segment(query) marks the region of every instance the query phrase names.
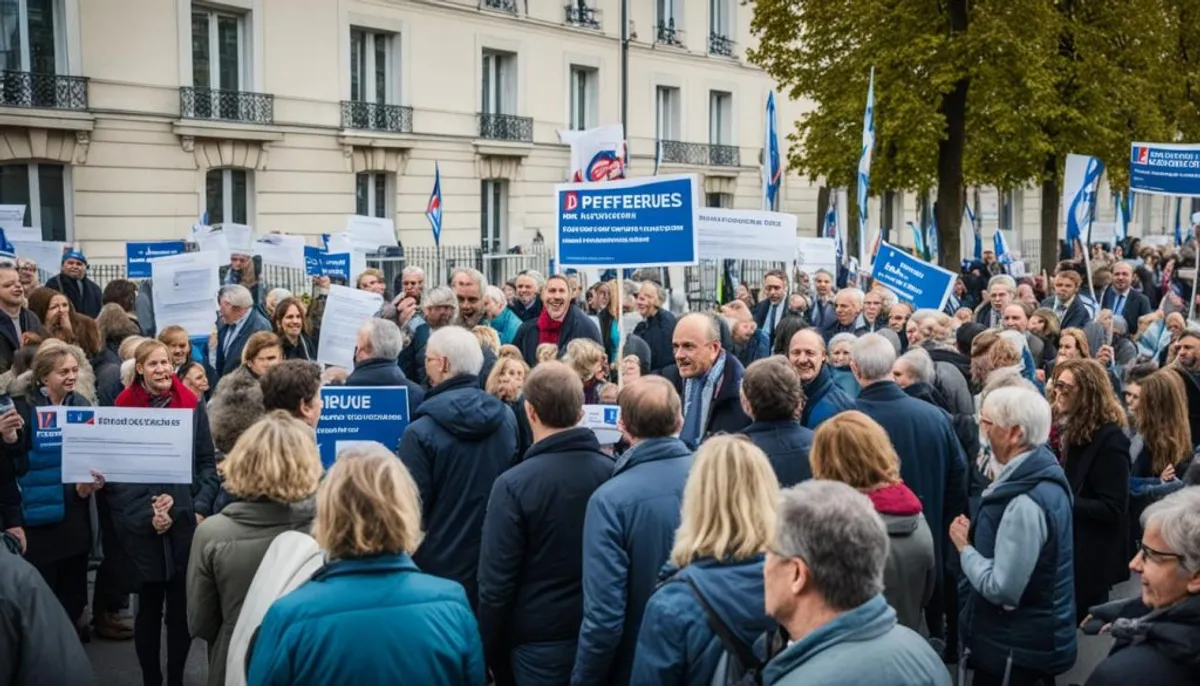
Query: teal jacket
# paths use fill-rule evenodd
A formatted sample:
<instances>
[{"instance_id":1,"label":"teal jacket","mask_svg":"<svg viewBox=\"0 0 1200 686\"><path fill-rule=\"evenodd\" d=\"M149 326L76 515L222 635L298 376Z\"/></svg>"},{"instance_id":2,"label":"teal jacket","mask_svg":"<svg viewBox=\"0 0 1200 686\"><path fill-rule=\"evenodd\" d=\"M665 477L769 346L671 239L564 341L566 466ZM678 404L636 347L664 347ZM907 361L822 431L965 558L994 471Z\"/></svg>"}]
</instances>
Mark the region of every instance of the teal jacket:
<instances>
[{"instance_id":1,"label":"teal jacket","mask_svg":"<svg viewBox=\"0 0 1200 686\"><path fill-rule=\"evenodd\" d=\"M502 345L512 344L514 340L517 332L523 321L510 309L505 307L497 317L487 322L498 334Z\"/></svg>"}]
</instances>

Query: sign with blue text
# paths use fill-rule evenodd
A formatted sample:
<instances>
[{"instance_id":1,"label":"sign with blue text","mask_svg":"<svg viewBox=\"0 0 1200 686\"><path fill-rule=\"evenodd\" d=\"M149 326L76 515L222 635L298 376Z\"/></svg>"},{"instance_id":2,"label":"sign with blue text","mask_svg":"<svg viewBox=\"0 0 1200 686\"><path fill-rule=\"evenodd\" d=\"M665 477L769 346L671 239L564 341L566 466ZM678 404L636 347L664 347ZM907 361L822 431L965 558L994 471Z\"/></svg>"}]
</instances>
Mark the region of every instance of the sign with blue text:
<instances>
[{"instance_id":1,"label":"sign with blue text","mask_svg":"<svg viewBox=\"0 0 1200 686\"><path fill-rule=\"evenodd\" d=\"M699 190L697 177L693 175L675 175L592 183L561 184L556 186L556 228L557 262L559 268L670 266L696 264L699 256L697 226Z\"/></svg>"},{"instance_id":2,"label":"sign with blue text","mask_svg":"<svg viewBox=\"0 0 1200 686\"><path fill-rule=\"evenodd\" d=\"M131 242L126 244L127 270L127 277L131 279L151 278L151 266L150 261L155 258L181 254L185 252L185 241L164 241L162 242Z\"/></svg>"},{"instance_id":3,"label":"sign with blue text","mask_svg":"<svg viewBox=\"0 0 1200 686\"><path fill-rule=\"evenodd\" d=\"M404 387L361 387L327 386L320 389L323 408L316 430L316 438L323 465L327 468L336 460L338 454L361 443L378 442L394 452L398 449L400 439L410 420L408 390Z\"/></svg>"},{"instance_id":4,"label":"sign with blue text","mask_svg":"<svg viewBox=\"0 0 1200 686\"><path fill-rule=\"evenodd\" d=\"M1163 195L1200 197L1200 144L1171 144L1134 142L1131 147L1130 172L1130 190L1134 192Z\"/></svg>"},{"instance_id":5,"label":"sign with blue text","mask_svg":"<svg viewBox=\"0 0 1200 686\"><path fill-rule=\"evenodd\" d=\"M872 278L874 282L884 285L894 292L900 300L911 303L915 309L930 309L941 310L952 291L957 276L950 271L924 261L886 243L881 243L872 267Z\"/></svg>"},{"instance_id":6,"label":"sign with blue text","mask_svg":"<svg viewBox=\"0 0 1200 686\"><path fill-rule=\"evenodd\" d=\"M331 254L320 248L312 246L304 246L306 275L312 277L318 276L341 277L350 281L350 253Z\"/></svg>"}]
</instances>

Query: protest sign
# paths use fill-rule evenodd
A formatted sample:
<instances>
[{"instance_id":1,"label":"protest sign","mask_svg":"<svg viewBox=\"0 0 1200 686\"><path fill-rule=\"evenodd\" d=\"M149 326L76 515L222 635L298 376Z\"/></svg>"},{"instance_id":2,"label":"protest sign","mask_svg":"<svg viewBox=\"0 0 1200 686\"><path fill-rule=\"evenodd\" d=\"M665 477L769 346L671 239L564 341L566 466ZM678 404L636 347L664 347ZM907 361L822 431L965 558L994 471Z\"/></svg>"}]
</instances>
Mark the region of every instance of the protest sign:
<instances>
[{"instance_id":1,"label":"protest sign","mask_svg":"<svg viewBox=\"0 0 1200 686\"><path fill-rule=\"evenodd\" d=\"M38 428L34 440L45 440L48 448L56 441L62 441L62 483L89 483L93 481L91 469L103 474L106 481L112 483L170 483L191 484L193 479L193 410L101 407L43 407L36 410Z\"/></svg>"},{"instance_id":2,"label":"protest sign","mask_svg":"<svg viewBox=\"0 0 1200 686\"><path fill-rule=\"evenodd\" d=\"M320 248L313 246L305 246L304 250L306 275L312 277L322 276L339 277L349 281L351 272L350 268L351 258L350 253L343 253L331 254Z\"/></svg>"},{"instance_id":3,"label":"protest sign","mask_svg":"<svg viewBox=\"0 0 1200 686\"><path fill-rule=\"evenodd\" d=\"M219 229L225 236L231 253L242 255L253 255L253 250L254 237L252 227L243 224L231 223L223 223Z\"/></svg>"},{"instance_id":4,"label":"protest sign","mask_svg":"<svg viewBox=\"0 0 1200 686\"><path fill-rule=\"evenodd\" d=\"M378 442L394 452L398 449L400 439L410 420L408 390L404 387L363 387L327 386L320 389L323 407L320 419L315 431L318 448L324 466L328 468L342 451L362 442Z\"/></svg>"},{"instance_id":5,"label":"protest sign","mask_svg":"<svg viewBox=\"0 0 1200 686\"><path fill-rule=\"evenodd\" d=\"M222 265L230 263L231 250L226 234L219 229L207 225L196 224L191 227L190 234L191 241L197 244L201 252L213 252L216 256L217 262Z\"/></svg>"},{"instance_id":6,"label":"protest sign","mask_svg":"<svg viewBox=\"0 0 1200 686\"><path fill-rule=\"evenodd\" d=\"M797 221L795 215L754 210L737 210L721 208L700 208L697 212L696 230L698 235L699 258L705 260L738 259L774 261L785 261L786 246L795 240Z\"/></svg>"},{"instance_id":7,"label":"protest sign","mask_svg":"<svg viewBox=\"0 0 1200 686\"><path fill-rule=\"evenodd\" d=\"M1088 239L1088 243L1106 243L1111 244L1116 241L1117 231L1117 222L1104 221L1102 222L1092 222L1090 228L1090 235Z\"/></svg>"},{"instance_id":8,"label":"protest sign","mask_svg":"<svg viewBox=\"0 0 1200 686\"><path fill-rule=\"evenodd\" d=\"M322 319L318 343L318 362L348 369L354 368L354 353L357 343L357 333L363 322L375 316L383 306L382 295L334 284L330 286Z\"/></svg>"},{"instance_id":9,"label":"protest sign","mask_svg":"<svg viewBox=\"0 0 1200 686\"><path fill-rule=\"evenodd\" d=\"M601 445L614 445L620 441L621 435L618 425L620 414L620 407L615 405L585 404L583 408L583 417L577 426L590 428L596 436Z\"/></svg>"},{"instance_id":10,"label":"protest sign","mask_svg":"<svg viewBox=\"0 0 1200 686\"><path fill-rule=\"evenodd\" d=\"M219 283L217 252L186 252L178 255L157 258L150 262L154 293L153 303L155 320L159 327L176 324L184 328L190 336L207 336L215 326Z\"/></svg>"},{"instance_id":11,"label":"protest sign","mask_svg":"<svg viewBox=\"0 0 1200 686\"><path fill-rule=\"evenodd\" d=\"M185 251L185 241L163 241L161 242L148 242L126 243L126 252L127 278L134 279L151 278L151 261L156 258L180 254Z\"/></svg>"},{"instance_id":12,"label":"protest sign","mask_svg":"<svg viewBox=\"0 0 1200 686\"><path fill-rule=\"evenodd\" d=\"M382 247L393 247L398 246L393 219L357 215L347 215L346 232L355 243L359 244L369 252L373 252Z\"/></svg>"},{"instance_id":13,"label":"protest sign","mask_svg":"<svg viewBox=\"0 0 1200 686\"><path fill-rule=\"evenodd\" d=\"M838 259L836 238L827 238L800 237L793 239L796 246L793 263L796 271L805 273L812 277L818 270L824 270L836 279ZM782 248L776 248L776 255L782 253Z\"/></svg>"},{"instance_id":14,"label":"protest sign","mask_svg":"<svg viewBox=\"0 0 1200 686\"><path fill-rule=\"evenodd\" d=\"M256 239L253 246L253 254L259 256L264 264L272 264L286 268L299 269L305 269L305 239L301 236L296 236L280 234L269 234Z\"/></svg>"},{"instance_id":15,"label":"protest sign","mask_svg":"<svg viewBox=\"0 0 1200 686\"><path fill-rule=\"evenodd\" d=\"M872 279L892 290L900 300L911 303L915 309L942 309L953 288L956 278L954 273L919 259L884 242L881 244L872 267Z\"/></svg>"},{"instance_id":16,"label":"protest sign","mask_svg":"<svg viewBox=\"0 0 1200 686\"><path fill-rule=\"evenodd\" d=\"M620 124L602 126L580 131L571 130L557 132L561 141L570 146L571 180L575 182L586 181L590 182L609 181L625 177L625 144L624 127Z\"/></svg>"},{"instance_id":17,"label":"protest sign","mask_svg":"<svg viewBox=\"0 0 1200 686\"><path fill-rule=\"evenodd\" d=\"M67 244L63 242L34 240L36 241L14 241L10 239L17 256L34 261L40 270L52 275L58 274L61 268L62 260Z\"/></svg>"},{"instance_id":18,"label":"protest sign","mask_svg":"<svg viewBox=\"0 0 1200 686\"><path fill-rule=\"evenodd\" d=\"M322 235L327 253L332 255L337 254L349 254L349 275L346 280L351 281L359 275L367 268L366 261L366 255L377 250L377 246L368 248L365 244L356 240L347 232Z\"/></svg>"},{"instance_id":19,"label":"protest sign","mask_svg":"<svg viewBox=\"0 0 1200 686\"><path fill-rule=\"evenodd\" d=\"M555 220L558 267L640 267L696 264L699 256L697 222L698 181L694 175L677 175L595 183L561 184L556 186Z\"/></svg>"},{"instance_id":20,"label":"protest sign","mask_svg":"<svg viewBox=\"0 0 1200 686\"><path fill-rule=\"evenodd\" d=\"M13 226L4 228L6 239L13 243L20 242L32 243L30 242L42 242L43 236L42 228L38 227Z\"/></svg>"},{"instance_id":21,"label":"protest sign","mask_svg":"<svg viewBox=\"0 0 1200 686\"><path fill-rule=\"evenodd\" d=\"M1130 190L1134 192L1164 195L1200 197L1200 144L1173 144L1134 142L1131 147L1130 174Z\"/></svg>"}]
</instances>

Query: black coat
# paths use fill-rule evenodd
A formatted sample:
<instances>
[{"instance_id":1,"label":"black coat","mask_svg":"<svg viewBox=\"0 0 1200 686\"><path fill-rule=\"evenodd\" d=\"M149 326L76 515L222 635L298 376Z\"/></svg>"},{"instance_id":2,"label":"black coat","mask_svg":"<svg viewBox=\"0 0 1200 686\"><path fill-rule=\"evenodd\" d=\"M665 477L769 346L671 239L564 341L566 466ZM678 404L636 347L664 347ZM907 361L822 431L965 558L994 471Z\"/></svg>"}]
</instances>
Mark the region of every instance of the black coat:
<instances>
[{"instance_id":1,"label":"black coat","mask_svg":"<svg viewBox=\"0 0 1200 686\"><path fill-rule=\"evenodd\" d=\"M661 309L652 316L638 323L634 329L633 333L641 338L650 347L650 373L661 373L663 369L674 364L673 342L673 332L678 320L672 312Z\"/></svg>"},{"instance_id":2,"label":"black coat","mask_svg":"<svg viewBox=\"0 0 1200 686\"><path fill-rule=\"evenodd\" d=\"M411 340L400 353L398 360L401 369L407 378L423 387L427 387L428 383L427 375L425 371L425 351L432 330L427 323L422 323L415 331Z\"/></svg>"},{"instance_id":3,"label":"black coat","mask_svg":"<svg viewBox=\"0 0 1200 686\"><path fill-rule=\"evenodd\" d=\"M760 331L767 332L767 325L766 320L772 304L767 298L755 305L752 311L754 320ZM777 309L782 311L778 316L778 320L776 323L776 330L779 324L788 315L787 300L782 298L778 305ZM774 329L770 333L773 338Z\"/></svg>"},{"instance_id":4,"label":"black coat","mask_svg":"<svg viewBox=\"0 0 1200 686\"><path fill-rule=\"evenodd\" d=\"M535 296L535 300L526 308L519 300L514 299L508 306L518 317L523 322L537 319L542 310L542 301L540 296Z\"/></svg>"},{"instance_id":5,"label":"black coat","mask_svg":"<svg viewBox=\"0 0 1200 686\"><path fill-rule=\"evenodd\" d=\"M789 487L812 478L812 472L809 458L814 432L795 420L780 420L755 422L741 430L753 443L765 453L771 463L781 487Z\"/></svg>"},{"instance_id":6,"label":"black coat","mask_svg":"<svg viewBox=\"0 0 1200 686\"><path fill-rule=\"evenodd\" d=\"M270 323L256 308L251 308L245 316L248 318L226 350L224 345L226 336L231 334L235 325L226 324L222 320L218 326L216 366L216 380L238 368L241 364L241 356L247 342L253 334L262 331L273 331ZM210 380L214 387L215 380Z\"/></svg>"},{"instance_id":7,"label":"black coat","mask_svg":"<svg viewBox=\"0 0 1200 686\"><path fill-rule=\"evenodd\" d=\"M314 361L317 359L318 351L316 343L313 339L303 332L301 332L296 344L292 345L285 336L279 336L282 342L283 356L285 360L305 360Z\"/></svg>"},{"instance_id":8,"label":"black coat","mask_svg":"<svg viewBox=\"0 0 1200 686\"><path fill-rule=\"evenodd\" d=\"M1141 317L1152 312L1151 305L1148 297L1135 289L1131 288L1126 298L1121 316L1125 319L1129 332L1137 331L1138 322ZM1112 309L1116 302L1117 292L1110 286L1104 290L1100 297L1101 309Z\"/></svg>"},{"instance_id":9,"label":"black coat","mask_svg":"<svg viewBox=\"0 0 1200 686\"><path fill-rule=\"evenodd\" d=\"M587 338L603 346L598 327L592 320L572 303L568 309L561 327L557 345L559 357L563 353L568 343L576 338ZM536 351L539 344L538 318L525 321L519 328L513 343L520 349L527 364L531 367L537 364Z\"/></svg>"},{"instance_id":10,"label":"black coat","mask_svg":"<svg viewBox=\"0 0 1200 686\"><path fill-rule=\"evenodd\" d=\"M76 312L92 318L97 317L102 306L102 293L100 287L93 281L85 277L79 280L60 273L46 282L46 287L63 293L72 304Z\"/></svg>"},{"instance_id":11,"label":"black coat","mask_svg":"<svg viewBox=\"0 0 1200 686\"><path fill-rule=\"evenodd\" d=\"M1105 623L1113 623L1112 634L1115 640L1109 656L1097 665L1086 682L1086 686L1127 686L1131 684L1152 684L1156 686L1191 686L1200 682L1200 597L1190 596L1174 606L1153 612L1144 606L1139 598L1102 605L1093 610L1095 617ZM1127 622L1118 618L1141 619L1136 622Z\"/></svg>"},{"instance_id":12,"label":"black coat","mask_svg":"<svg viewBox=\"0 0 1200 686\"><path fill-rule=\"evenodd\" d=\"M425 391L419 386L405 376L396 361L385 358L373 358L356 363L354 371L345 379L345 386L352 387L404 387L408 389L409 399L409 417L416 411L424 399Z\"/></svg>"},{"instance_id":13,"label":"black coat","mask_svg":"<svg viewBox=\"0 0 1200 686\"><path fill-rule=\"evenodd\" d=\"M511 683L511 675L503 670L513 647L528 643L573 640L578 634L583 612L582 568L583 527L587 505L592 493L612 475L614 460L603 453L593 432L588 428L571 428L534 443L523 462L498 476L492 488L484 523L479 566L479 624L488 663L497 674L498 683Z\"/></svg>"},{"instance_id":14,"label":"black coat","mask_svg":"<svg viewBox=\"0 0 1200 686\"><path fill-rule=\"evenodd\" d=\"M1088 322L1092 321L1092 317L1081 299L1077 294L1061 319L1060 324L1060 329L1073 328L1083 328Z\"/></svg>"},{"instance_id":15,"label":"black coat","mask_svg":"<svg viewBox=\"0 0 1200 686\"><path fill-rule=\"evenodd\" d=\"M95 387L97 395L97 405L106 407L113 406L116 398L124 388L120 375L121 362L118 356L106 347L89 359L95 376Z\"/></svg>"},{"instance_id":16,"label":"black coat","mask_svg":"<svg viewBox=\"0 0 1200 686\"><path fill-rule=\"evenodd\" d=\"M1188 401L1188 415L1193 445L1200 444L1200 379L1177 364L1168 367L1180 375L1184 383Z\"/></svg>"},{"instance_id":17,"label":"black coat","mask_svg":"<svg viewBox=\"0 0 1200 686\"><path fill-rule=\"evenodd\" d=\"M701 441L714 434L725 433L733 434L742 432L752 422L741 407L740 388L744 370L740 362L731 354L727 353L721 381L714 390L714 397L709 406L709 415ZM685 384L676 365L672 365L663 370L662 376L672 383L682 400L685 396Z\"/></svg>"},{"instance_id":18,"label":"black coat","mask_svg":"<svg viewBox=\"0 0 1200 686\"><path fill-rule=\"evenodd\" d=\"M7 371L11 368L16 351L22 347L21 338L13 328L11 319L5 313L0 313L0 373ZM21 326L22 332L35 332L44 337L45 332L39 319L34 313L26 308L22 308L18 316Z\"/></svg>"},{"instance_id":19,"label":"black coat","mask_svg":"<svg viewBox=\"0 0 1200 686\"><path fill-rule=\"evenodd\" d=\"M1078 613L1085 614L1088 601L1105 595L1110 587L1128 578L1130 527L1129 511L1130 475L1129 439L1119 425L1110 422L1099 427L1088 444L1079 446L1062 446L1065 454L1064 469L1072 488L1074 515L1075 587Z\"/></svg>"}]
</instances>

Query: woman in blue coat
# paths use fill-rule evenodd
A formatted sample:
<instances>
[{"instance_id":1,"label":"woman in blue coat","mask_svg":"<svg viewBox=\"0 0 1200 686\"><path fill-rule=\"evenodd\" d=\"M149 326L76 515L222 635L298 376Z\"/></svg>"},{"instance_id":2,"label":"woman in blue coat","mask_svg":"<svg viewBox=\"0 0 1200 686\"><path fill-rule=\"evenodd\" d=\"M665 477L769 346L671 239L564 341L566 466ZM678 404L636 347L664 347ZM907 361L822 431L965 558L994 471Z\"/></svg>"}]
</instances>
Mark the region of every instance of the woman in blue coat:
<instances>
[{"instance_id":1,"label":"woman in blue coat","mask_svg":"<svg viewBox=\"0 0 1200 686\"><path fill-rule=\"evenodd\" d=\"M318 491L313 536L330 559L308 582L276 601L265 616L248 660L248 683L262 685L321 686L379 684L483 685L486 677L480 633L464 591L458 583L421 573L410 557L421 541L420 505L416 485L401 461L387 448L376 444L342 452Z\"/></svg>"},{"instance_id":2,"label":"woman in blue coat","mask_svg":"<svg viewBox=\"0 0 1200 686\"><path fill-rule=\"evenodd\" d=\"M765 454L744 436L723 435L708 439L696 454L684 491L680 524L662 582L648 601L638 639L630 684L689 684L698 686L714 683L714 675L727 652L727 661L735 661L732 646L724 646L713 627L720 623L749 650L759 636L773 629L775 622L766 615L763 591L763 560L774 518L774 506L781 492L774 471Z\"/></svg>"}]
</instances>

